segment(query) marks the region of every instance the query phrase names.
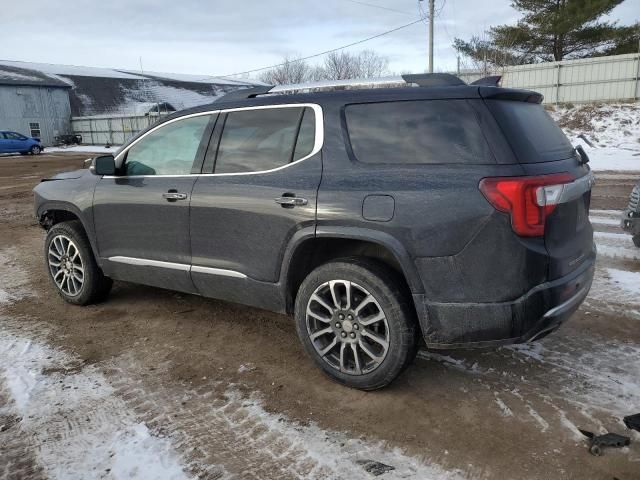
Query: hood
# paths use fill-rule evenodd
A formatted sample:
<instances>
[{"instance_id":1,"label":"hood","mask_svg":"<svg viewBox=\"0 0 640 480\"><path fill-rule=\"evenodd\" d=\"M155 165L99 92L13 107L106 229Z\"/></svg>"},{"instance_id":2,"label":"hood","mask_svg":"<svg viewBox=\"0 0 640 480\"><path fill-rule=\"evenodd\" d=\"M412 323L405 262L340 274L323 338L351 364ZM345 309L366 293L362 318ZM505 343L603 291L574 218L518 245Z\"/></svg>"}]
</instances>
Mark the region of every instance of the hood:
<instances>
[{"instance_id":1,"label":"hood","mask_svg":"<svg viewBox=\"0 0 640 480\"><path fill-rule=\"evenodd\" d=\"M42 182L50 181L63 180L75 179L80 178L85 175L90 174L89 169L80 169L73 171L67 172L63 172L46 179L42 179Z\"/></svg>"}]
</instances>

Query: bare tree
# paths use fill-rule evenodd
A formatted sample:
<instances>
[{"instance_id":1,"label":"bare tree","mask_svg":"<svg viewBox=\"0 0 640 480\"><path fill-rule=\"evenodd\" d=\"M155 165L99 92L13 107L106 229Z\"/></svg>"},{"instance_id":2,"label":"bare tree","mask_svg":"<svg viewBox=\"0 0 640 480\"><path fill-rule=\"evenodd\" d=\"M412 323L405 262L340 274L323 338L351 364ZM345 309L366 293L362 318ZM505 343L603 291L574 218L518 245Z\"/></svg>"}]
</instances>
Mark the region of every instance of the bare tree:
<instances>
[{"instance_id":1,"label":"bare tree","mask_svg":"<svg viewBox=\"0 0 640 480\"><path fill-rule=\"evenodd\" d=\"M382 76L388 74L389 58L382 56L371 50L364 50L358 55L359 65L359 77L364 78L373 78Z\"/></svg>"},{"instance_id":2,"label":"bare tree","mask_svg":"<svg viewBox=\"0 0 640 480\"><path fill-rule=\"evenodd\" d=\"M304 60L294 57L286 56L281 65L275 67L264 72L260 76L260 80L268 84L272 85L291 84L302 83L306 81L310 78L312 67Z\"/></svg>"},{"instance_id":3,"label":"bare tree","mask_svg":"<svg viewBox=\"0 0 640 480\"><path fill-rule=\"evenodd\" d=\"M372 78L382 76L388 73L389 61L387 57L382 56L371 50L365 50L356 55L344 51L328 53L321 65L311 66L304 59L286 56L282 64L264 72L260 77L263 82L274 85L302 83L306 81L335 80L340 80L358 78Z\"/></svg>"}]
</instances>

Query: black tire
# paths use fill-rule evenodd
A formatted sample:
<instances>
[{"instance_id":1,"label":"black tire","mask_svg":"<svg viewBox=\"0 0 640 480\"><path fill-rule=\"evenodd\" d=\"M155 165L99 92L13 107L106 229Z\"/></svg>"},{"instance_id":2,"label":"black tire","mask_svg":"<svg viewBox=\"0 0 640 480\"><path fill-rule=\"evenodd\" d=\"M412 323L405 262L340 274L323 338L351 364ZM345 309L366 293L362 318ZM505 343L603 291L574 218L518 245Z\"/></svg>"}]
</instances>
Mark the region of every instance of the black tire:
<instances>
[{"instance_id":1,"label":"black tire","mask_svg":"<svg viewBox=\"0 0 640 480\"><path fill-rule=\"evenodd\" d=\"M42 149L41 147L37 145L34 145L30 148L29 153L33 155L38 155L41 153Z\"/></svg>"},{"instance_id":2,"label":"black tire","mask_svg":"<svg viewBox=\"0 0 640 480\"><path fill-rule=\"evenodd\" d=\"M636 247L640 248L640 234L639 234L632 237L633 242Z\"/></svg>"},{"instance_id":3,"label":"black tire","mask_svg":"<svg viewBox=\"0 0 640 480\"><path fill-rule=\"evenodd\" d=\"M417 324L415 311L408 292L402 287L404 283L397 273L383 264L373 260L356 257L337 260L320 266L310 273L302 283L296 296L295 309L296 328L301 341L307 353L324 373L337 382L353 388L369 391L385 387L400 375L413 361L417 352L419 328ZM354 309L342 310L343 302L347 306L346 293L338 301L341 308L332 313L325 308L326 316L332 318L328 324L325 319L317 321L311 316L308 323L307 307L318 308L316 303L309 303L315 292L324 295L325 288L332 294L333 289L328 282L338 281L332 285L341 285L340 279L350 283L354 304L365 303L362 299L367 293L375 300L375 304L368 300L375 312L381 309L386 323L381 327L376 325L364 326L357 323L368 319L357 315ZM329 347L334 338L338 343L334 348L342 352L342 344L347 342L345 357L351 356L350 368L342 368L346 363L341 355L337 361L338 352L333 349L323 357L311 338L310 329L324 329L323 324L335 331L326 334L326 344L318 348L323 349ZM363 335L370 328L377 328L376 335L386 338L388 347L383 360L376 364L374 357L365 354L359 342L364 341L370 347L376 344ZM341 339L344 330L349 332L346 336L359 335L352 340ZM348 311L355 315L351 321L343 320ZM367 361L377 366L365 368ZM337 315L342 315L342 325ZM334 298L331 307L337 305Z\"/></svg>"},{"instance_id":4,"label":"black tire","mask_svg":"<svg viewBox=\"0 0 640 480\"><path fill-rule=\"evenodd\" d=\"M90 244L83 227L79 221L75 220L56 224L48 231L45 241L44 250L46 268L50 279L58 294L67 302L77 305L86 305L99 302L106 298L112 286L112 280L104 275L95 260ZM81 283L73 279L73 287L68 282L62 286L54 279L54 275L60 274L60 267L52 266L50 262L58 263L58 256L60 249L60 244L65 238L71 241L73 245L71 252L75 254L76 246L79 259L75 260L83 271ZM77 265L69 270L73 273L79 273ZM66 262L64 263L73 265L74 261ZM63 272L62 277L67 275ZM74 290L79 283L80 286ZM67 257L63 254L63 259Z\"/></svg>"}]
</instances>

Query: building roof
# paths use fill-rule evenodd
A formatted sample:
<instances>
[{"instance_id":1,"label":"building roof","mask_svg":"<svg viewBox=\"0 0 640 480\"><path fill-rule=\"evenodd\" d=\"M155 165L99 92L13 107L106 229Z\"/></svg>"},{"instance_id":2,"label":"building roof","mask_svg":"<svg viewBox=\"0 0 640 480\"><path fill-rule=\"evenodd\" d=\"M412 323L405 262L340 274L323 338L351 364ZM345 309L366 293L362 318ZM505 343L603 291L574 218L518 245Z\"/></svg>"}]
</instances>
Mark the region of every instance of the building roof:
<instances>
[{"instance_id":1,"label":"building roof","mask_svg":"<svg viewBox=\"0 0 640 480\"><path fill-rule=\"evenodd\" d=\"M136 72L116 69L9 61L0 60L0 84L48 86L58 86L70 88L69 94L72 116L119 115L143 115L151 111L150 104L169 104L178 110L209 103L234 90L250 87L261 82L239 80L200 75L194 75L151 72ZM5 81L3 77L3 72L7 72Z\"/></svg>"},{"instance_id":2,"label":"building roof","mask_svg":"<svg viewBox=\"0 0 640 480\"><path fill-rule=\"evenodd\" d=\"M0 64L0 85L26 86L70 88L71 86L67 83L53 76L50 76L42 72L10 65L6 65Z\"/></svg>"}]
</instances>

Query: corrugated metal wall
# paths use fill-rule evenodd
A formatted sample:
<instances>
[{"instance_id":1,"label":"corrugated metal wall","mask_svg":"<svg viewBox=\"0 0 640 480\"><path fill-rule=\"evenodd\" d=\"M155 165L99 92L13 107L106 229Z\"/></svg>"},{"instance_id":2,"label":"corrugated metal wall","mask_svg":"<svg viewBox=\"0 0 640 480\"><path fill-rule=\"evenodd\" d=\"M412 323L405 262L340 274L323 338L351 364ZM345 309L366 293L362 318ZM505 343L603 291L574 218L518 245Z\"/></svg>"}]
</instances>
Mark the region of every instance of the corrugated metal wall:
<instances>
[{"instance_id":1,"label":"corrugated metal wall","mask_svg":"<svg viewBox=\"0 0 640 480\"><path fill-rule=\"evenodd\" d=\"M140 131L145 129L157 121L159 117L156 113L155 115L139 116L106 116L72 117L71 124L74 134L78 134L82 136L83 143L97 145L121 145Z\"/></svg>"},{"instance_id":2,"label":"corrugated metal wall","mask_svg":"<svg viewBox=\"0 0 640 480\"><path fill-rule=\"evenodd\" d=\"M585 103L613 101L635 101L640 99L640 54L622 55L536 64L509 67L484 74L479 72L466 72L458 75L468 83L483 76L492 74L503 75L502 86L507 87L530 89L544 94L544 103Z\"/></svg>"},{"instance_id":3,"label":"corrugated metal wall","mask_svg":"<svg viewBox=\"0 0 640 480\"><path fill-rule=\"evenodd\" d=\"M25 86L16 86L0 85L0 129L15 131L30 136L29 123L40 123L41 137L42 143L46 146L53 145L55 135L71 133L71 126L70 122L71 112L68 93L67 89L61 88Z\"/></svg>"}]
</instances>

